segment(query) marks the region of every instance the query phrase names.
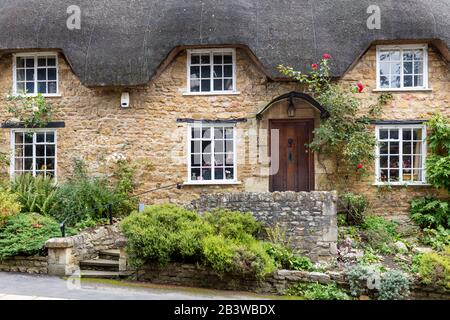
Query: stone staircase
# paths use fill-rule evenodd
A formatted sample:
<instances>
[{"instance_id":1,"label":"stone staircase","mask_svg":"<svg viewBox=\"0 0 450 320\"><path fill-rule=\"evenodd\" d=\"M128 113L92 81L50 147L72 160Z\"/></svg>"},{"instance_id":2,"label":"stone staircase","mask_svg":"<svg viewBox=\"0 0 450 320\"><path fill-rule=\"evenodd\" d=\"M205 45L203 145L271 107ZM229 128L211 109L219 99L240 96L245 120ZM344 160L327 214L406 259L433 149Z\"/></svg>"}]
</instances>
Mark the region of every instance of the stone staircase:
<instances>
[{"instance_id":1,"label":"stone staircase","mask_svg":"<svg viewBox=\"0 0 450 320\"><path fill-rule=\"evenodd\" d=\"M115 279L129 276L132 274L129 272L122 272L119 270L119 266L120 250L112 250L99 251L97 259L86 260L80 261L80 274L81 278L100 278Z\"/></svg>"}]
</instances>

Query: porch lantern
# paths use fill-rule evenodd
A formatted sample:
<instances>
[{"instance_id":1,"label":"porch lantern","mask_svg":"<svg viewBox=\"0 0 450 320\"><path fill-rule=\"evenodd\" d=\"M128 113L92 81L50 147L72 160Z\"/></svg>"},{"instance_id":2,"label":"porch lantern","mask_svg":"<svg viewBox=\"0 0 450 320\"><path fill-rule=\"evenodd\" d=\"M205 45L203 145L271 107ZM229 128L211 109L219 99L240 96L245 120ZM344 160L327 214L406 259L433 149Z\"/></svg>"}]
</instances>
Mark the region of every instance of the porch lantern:
<instances>
[{"instance_id":1,"label":"porch lantern","mask_svg":"<svg viewBox=\"0 0 450 320\"><path fill-rule=\"evenodd\" d=\"M295 113L296 109L294 105L292 97L290 97L289 102L288 111L287 109L288 117L291 118L295 117Z\"/></svg>"}]
</instances>

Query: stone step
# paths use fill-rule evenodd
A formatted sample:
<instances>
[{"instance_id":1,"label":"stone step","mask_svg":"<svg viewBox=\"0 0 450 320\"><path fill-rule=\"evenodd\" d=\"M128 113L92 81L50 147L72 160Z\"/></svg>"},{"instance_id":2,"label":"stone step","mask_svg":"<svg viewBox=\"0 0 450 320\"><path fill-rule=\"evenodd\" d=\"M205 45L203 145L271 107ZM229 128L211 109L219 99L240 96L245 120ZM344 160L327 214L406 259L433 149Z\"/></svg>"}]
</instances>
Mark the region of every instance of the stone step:
<instances>
[{"instance_id":1,"label":"stone step","mask_svg":"<svg viewBox=\"0 0 450 320\"><path fill-rule=\"evenodd\" d=\"M99 255L99 259L107 260L111 260L118 261L120 257L120 250L116 249L112 249L110 250L103 250L98 253Z\"/></svg>"},{"instance_id":2,"label":"stone step","mask_svg":"<svg viewBox=\"0 0 450 320\"><path fill-rule=\"evenodd\" d=\"M127 272L109 271L88 270L87 270L80 270L80 274L81 278L90 278L111 279L115 279L127 277L131 276L132 274L131 272Z\"/></svg>"},{"instance_id":3,"label":"stone step","mask_svg":"<svg viewBox=\"0 0 450 320\"><path fill-rule=\"evenodd\" d=\"M85 260L80 262L80 268L83 270L104 271L119 271L119 261L115 260L101 259L94 259L90 260Z\"/></svg>"}]
</instances>

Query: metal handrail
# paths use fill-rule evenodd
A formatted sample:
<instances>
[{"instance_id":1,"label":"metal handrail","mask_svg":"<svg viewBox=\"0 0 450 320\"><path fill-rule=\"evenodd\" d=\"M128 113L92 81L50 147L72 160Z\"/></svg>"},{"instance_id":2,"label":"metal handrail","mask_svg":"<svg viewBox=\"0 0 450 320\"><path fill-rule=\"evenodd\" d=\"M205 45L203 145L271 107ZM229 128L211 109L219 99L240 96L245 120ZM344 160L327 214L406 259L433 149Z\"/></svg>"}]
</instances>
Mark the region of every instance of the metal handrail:
<instances>
[{"instance_id":1,"label":"metal handrail","mask_svg":"<svg viewBox=\"0 0 450 320\"><path fill-rule=\"evenodd\" d=\"M179 190L183 188L183 184L181 183L176 183L178 184L174 184L157 188L146 191L133 195L130 196L130 198L135 198L147 194L161 190L167 189L175 187ZM108 212L109 224L113 226L113 205L117 203L118 202L113 202L108 204L101 207L97 207L96 209L104 208L106 207L108 208ZM75 216L76 215L72 215L68 217L60 224L60 229L62 237L65 237L66 233L66 225L67 221Z\"/></svg>"}]
</instances>

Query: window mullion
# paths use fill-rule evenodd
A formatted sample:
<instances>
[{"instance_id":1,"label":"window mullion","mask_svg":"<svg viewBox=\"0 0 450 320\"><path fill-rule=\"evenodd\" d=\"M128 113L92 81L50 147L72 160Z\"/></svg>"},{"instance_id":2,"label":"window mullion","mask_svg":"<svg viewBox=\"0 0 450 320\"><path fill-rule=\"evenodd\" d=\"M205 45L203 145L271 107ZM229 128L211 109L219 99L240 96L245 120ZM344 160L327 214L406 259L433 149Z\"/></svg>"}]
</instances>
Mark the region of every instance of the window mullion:
<instances>
[{"instance_id":1,"label":"window mullion","mask_svg":"<svg viewBox=\"0 0 450 320\"><path fill-rule=\"evenodd\" d=\"M214 74L213 67L214 69L214 64L213 60L214 56L213 50L211 53L210 51L210 84L211 92L214 92L214 80L213 78Z\"/></svg>"},{"instance_id":2,"label":"window mullion","mask_svg":"<svg viewBox=\"0 0 450 320\"><path fill-rule=\"evenodd\" d=\"M403 128L399 128L399 179L402 184L403 182Z\"/></svg>"},{"instance_id":3,"label":"window mullion","mask_svg":"<svg viewBox=\"0 0 450 320\"><path fill-rule=\"evenodd\" d=\"M33 167L32 169L32 173L35 178L36 174L36 141L37 141L36 137L36 133L34 131L33 136L33 159L32 163Z\"/></svg>"},{"instance_id":4,"label":"window mullion","mask_svg":"<svg viewBox=\"0 0 450 320\"><path fill-rule=\"evenodd\" d=\"M215 160L214 162L215 156L215 126L211 127L211 137L212 141L211 146L211 175L212 181L215 181Z\"/></svg>"},{"instance_id":5,"label":"window mullion","mask_svg":"<svg viewBox=\"0 0 450 320\"><path fill-rule=\"evenodd\" d=\"M34 89L34 94L37 95L38 93L38 61L38 57L36 54L34 58L35 59L34 66L34 80L35 84Z\"/></svg>"}]
</instances>

